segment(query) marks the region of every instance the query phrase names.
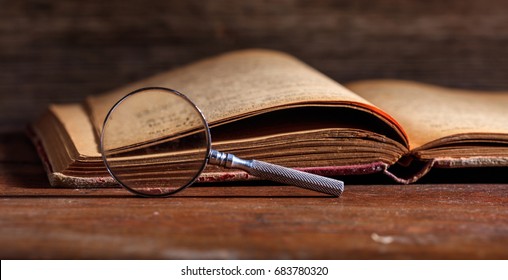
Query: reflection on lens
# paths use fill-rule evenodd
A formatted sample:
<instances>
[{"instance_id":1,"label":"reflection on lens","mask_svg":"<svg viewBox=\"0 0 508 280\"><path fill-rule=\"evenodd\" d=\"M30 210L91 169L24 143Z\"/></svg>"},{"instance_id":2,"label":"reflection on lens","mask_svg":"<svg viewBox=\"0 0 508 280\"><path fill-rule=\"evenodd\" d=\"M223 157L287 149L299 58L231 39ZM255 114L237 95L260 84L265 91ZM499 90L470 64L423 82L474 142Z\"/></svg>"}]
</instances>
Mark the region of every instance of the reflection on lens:
<instances>
[{"instance_id":1,"label":"reflection on lens","mask_svg":"<svg viewBox=\"0 0 508 280\"><path fill-rule=\"evenodd\" d=\"M201 172L205 166L210 147L210 140L209 129L203 116L194 104L184 96L175 91L161 88L148 88L133 92L125 97L116 104L109 113L105 121L101 138L101 148L104 160L112 176L125 187L138 194L151 196L158 195L163 196L171 194L191 184Z\"/></svg>"}]
</instances>

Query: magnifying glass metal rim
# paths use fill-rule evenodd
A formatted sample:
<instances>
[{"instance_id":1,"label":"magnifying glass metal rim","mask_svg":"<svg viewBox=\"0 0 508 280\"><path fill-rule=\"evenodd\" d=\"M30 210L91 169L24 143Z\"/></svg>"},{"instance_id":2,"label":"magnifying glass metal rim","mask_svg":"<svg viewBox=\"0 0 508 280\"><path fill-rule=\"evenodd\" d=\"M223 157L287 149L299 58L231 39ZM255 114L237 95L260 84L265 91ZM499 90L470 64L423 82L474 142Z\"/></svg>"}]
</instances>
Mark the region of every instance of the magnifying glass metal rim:
<instances>
[{"instance_id":1,"label":"magnifying glass metal rim","mask_svg":"<svg viewBox=\"0 0 508 280\"><path fill-rule=\"evenodd\" d=\"M115 104L108 112L105 118L101 132L100 143L100 151L105 165L109 174L123 187L135 194L146 197L167 197L178 192L183 190L193 184L201 174L207 165L211 154L211 135L208 123L204 115L197 105L193 102L185 95L176 90L163 87L144 87L131 92L120 99ZM200 117L205 129L206 147L205 157L202 165L191 180L183 186L179 187L172 191L158 194L147 194L130 187L126 184L112 171L105 153L104 150L104 138L106 125L111 115L116 109L119 106L128 98L133 95L142 91L146 91L148 90L158 90L165 91L171 94L174 94L188 102L200 116Z\"/></svg>"}]
</instances>

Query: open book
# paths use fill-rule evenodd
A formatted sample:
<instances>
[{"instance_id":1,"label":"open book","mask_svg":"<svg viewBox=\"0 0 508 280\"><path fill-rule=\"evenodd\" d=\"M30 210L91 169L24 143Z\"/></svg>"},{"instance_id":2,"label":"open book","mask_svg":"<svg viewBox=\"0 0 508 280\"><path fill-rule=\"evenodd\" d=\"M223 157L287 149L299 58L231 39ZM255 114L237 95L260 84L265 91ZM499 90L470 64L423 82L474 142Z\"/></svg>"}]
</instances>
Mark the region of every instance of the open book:
<instances>
[{"instance_id":1,"label":"open book","mask_svg":"<svg viewBox=\"0 0 508 280\"><path fill-rule=\"evenodd\" d=\"M367 80L341 85L293 57L284 53L265 50L247 50L228 53L200 61L100 95L90 96L81 104L51 105L45 114L31 126L30 133L47 170L52 185L77 186L97 186L115 184L106 171L99 152L99 136L105 116L114 103L128 93L142 87L152 86L173 88L184 93L198 105L206 116L211 128L213 149L229 152L246 159L256 159L326 176L335 176L384 172L398 182L405 183L415 182L432 168L508 166L508 92L481 92L445 88L413 82L393 80ZM198 180L202 182L254 179L242 171L222 169L209 165Z\"/></svg>"}]
</instances>

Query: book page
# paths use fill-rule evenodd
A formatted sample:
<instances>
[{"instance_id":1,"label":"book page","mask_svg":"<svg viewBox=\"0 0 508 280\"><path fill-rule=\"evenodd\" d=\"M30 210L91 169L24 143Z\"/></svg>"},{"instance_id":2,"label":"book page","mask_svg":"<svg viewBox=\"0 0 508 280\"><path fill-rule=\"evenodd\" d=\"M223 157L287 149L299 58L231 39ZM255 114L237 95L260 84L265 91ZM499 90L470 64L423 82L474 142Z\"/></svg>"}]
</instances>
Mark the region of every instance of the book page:
<instances>
[{"instance_id":1,"label":"book page","mask_svg":"<svg viewBox=\"0 0 508 280\"><path fill-rule=\"evenodd\" d=\"M211 125L248 115L271 108L275 108L291 104L308 103L324 104L338 102L364 104L370 109L377 110L369 102L358 96L334 81L291 56L280 52L264 50L249 50L229 53L201 61L124 87L102 95L89 97L87 101L88 109L97 131L101 130L104 119L108 111L118 100L131 91L144 87L152 86L172 88L181 92L190 98L202 111Z\"/></svg>"},{"instance_id":2,"label":"book page","mask_svg":"<svg viewBox=\"0 0 508 280\"><path fill-rule=\"evenodd\" d=\"M388 80L357 81L346 86L359 95L370 101L391 115L401 123L409 137L410 148L415 149L442 138L459 134L508 134L508 92L487 92L453 89L406 81Z\"/></svg>"},{"instance_id":3,"label":"book page","mask_svg":"<svg viewBox=\"0 0 508 280\"><path fill-rule=\"evenodd\" d=\"M103 129L102 138L103 150L109 154L122 153L136 149L179 139L193 135L198 138L203 142L207 143L207 136L206 122L199 111L194 105L177 93L171 91L158 88L152 88L152 89L129 95L121 101L121 106L116 106L111 112L108 117L108 121Z\"/></svg>"},{"instance_id":4,"label":"book page","mask_svg":"<svg viewBox=\"0 0 508 280\"><path fill-rule=\"evenodd\" d=\"M67 104L63 105L51 105L50 109L55 115L61 123L70 138L70 139L79 155L90 157L101 157L99 150L93 131L93 128L87 117L85 110L81 104Z\"/></svg>"}]
</instances>

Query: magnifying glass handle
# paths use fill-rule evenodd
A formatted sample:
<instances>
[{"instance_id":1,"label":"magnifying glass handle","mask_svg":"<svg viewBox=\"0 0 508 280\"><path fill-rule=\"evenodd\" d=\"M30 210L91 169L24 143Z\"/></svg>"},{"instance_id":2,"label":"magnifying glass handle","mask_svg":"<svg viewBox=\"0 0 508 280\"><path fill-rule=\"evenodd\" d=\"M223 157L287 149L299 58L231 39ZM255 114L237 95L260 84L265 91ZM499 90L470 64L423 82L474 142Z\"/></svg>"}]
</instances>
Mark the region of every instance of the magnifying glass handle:
<instances>
[{"instance_id":1,"label":"magnifying glass handle","mask_svg":"<svg viewBox=\"0 0 508 280\"><path fill-rule=\"evenodd\" d=\"M260 178L312 190L338 197L340 196L344 189L344 183L341 181L288 168L256 160L245 160L237 157L231 154L220 152L215 150L211 150L209 162L210 164L230 168L234 168L243 170L250 174Z\"/></svg>"}]
</instances>

